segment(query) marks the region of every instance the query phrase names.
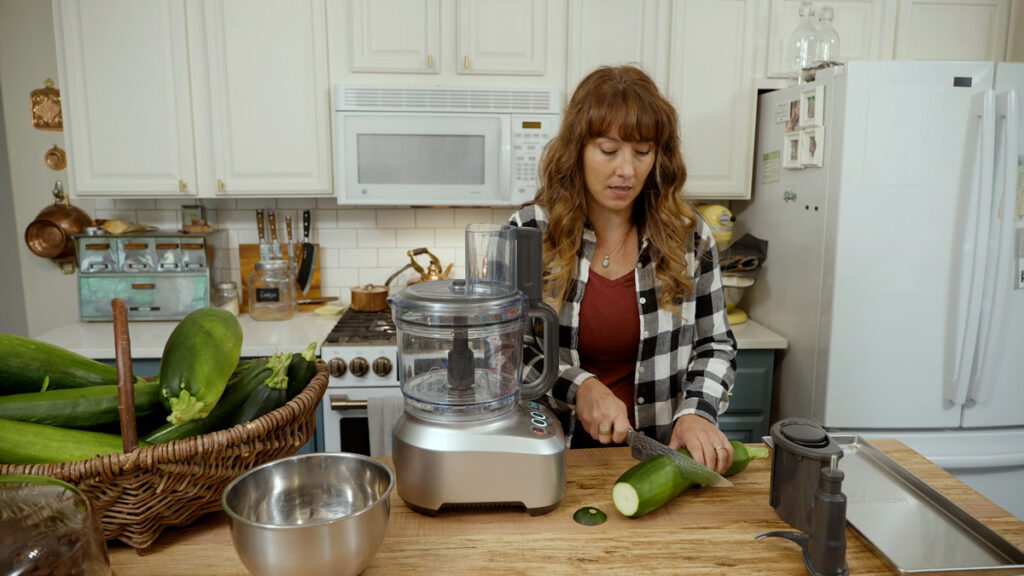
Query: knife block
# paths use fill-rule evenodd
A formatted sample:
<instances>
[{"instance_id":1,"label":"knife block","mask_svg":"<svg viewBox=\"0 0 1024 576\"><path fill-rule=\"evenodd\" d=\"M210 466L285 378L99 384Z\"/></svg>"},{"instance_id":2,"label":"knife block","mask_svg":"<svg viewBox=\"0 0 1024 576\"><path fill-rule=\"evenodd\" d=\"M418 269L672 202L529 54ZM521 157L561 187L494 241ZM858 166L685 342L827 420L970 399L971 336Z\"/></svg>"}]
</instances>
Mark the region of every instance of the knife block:
<instances>
[{"instance_id":1,"label":"knife block","mask_svg":"<svg viewBox=\"0 0 1024 576\"><path fill-rule=\"evenodd\" d=\"M255 270L255 263L260 260L260 244L238 244L240 272L240 312L248 312L248 290L247 279ZM313 244L318 247L313 265L312 277L309 291L305 294L298 293L296 299L321 297L320 276L320 252L318 244ZM298 311L311 311L323 305L321 304L307 304L298 306ZM283 256L287 260L287 253Z\"/></svg>"}]
</instances>

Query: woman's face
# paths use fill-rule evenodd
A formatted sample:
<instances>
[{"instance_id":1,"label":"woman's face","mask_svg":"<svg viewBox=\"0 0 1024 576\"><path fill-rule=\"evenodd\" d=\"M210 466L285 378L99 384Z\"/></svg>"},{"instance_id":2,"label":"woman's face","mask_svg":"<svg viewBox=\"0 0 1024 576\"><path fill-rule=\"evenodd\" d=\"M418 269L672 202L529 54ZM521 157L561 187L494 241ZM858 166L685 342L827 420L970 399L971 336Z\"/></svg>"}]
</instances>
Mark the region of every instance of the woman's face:
<instances>
[{"instance_id":1,"label":"woman's face","mask_svg":"<svg viewBox=\"0 0 1024 576\"><path fill-rule=\"evenodd\" d=\"M642 190L648 175L654 164L656 153L654 142L627 142L619 139L617 126L608 135L594 139L586 144L583 151L583 164L584 180L588 195L588 206L590 210L601 209L613 212L630 211L635 200Z\"/></svg>"}]
</instances>

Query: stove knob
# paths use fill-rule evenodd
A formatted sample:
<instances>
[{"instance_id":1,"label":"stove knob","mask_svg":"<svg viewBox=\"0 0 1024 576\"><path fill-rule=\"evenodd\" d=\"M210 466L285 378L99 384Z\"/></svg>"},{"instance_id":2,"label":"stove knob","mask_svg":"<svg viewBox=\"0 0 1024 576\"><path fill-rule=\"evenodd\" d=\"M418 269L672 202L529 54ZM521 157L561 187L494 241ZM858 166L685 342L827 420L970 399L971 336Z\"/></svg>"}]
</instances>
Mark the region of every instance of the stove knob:
<instances>
[{"instance_id":1,"label":"stove knob","mask_svg":"<svg viewBox=\"0 0 1024 576\"><path fill-rule=\"evenodd\" d=\"M361 357L355 357L349 363L349 369L353 376L358 377L362 377L366 375L369 369L369 364L365 358Z\"/></svg>"},{"instance_id":2,"label":"stove knob","mask_svg":"<svg viewBox=\"0 0 1024 576\"><path fill-rule=\"evenodd\" d=\"M328 361L327 365L329 370L329 375L336 377L342 377L346 372L346 365L344 360L340 358L333 358Z\"/></svg>"},{"instance_id":3,"label":"stove knob","mask_svg":"<svg viewBox=\"0 0 1024 576\"><path fill-rule=\"evenodd\" d=\"M376 358L372 365L373 372L380 377L385 377L392 371L392 365L391 360L384 356Z\"/></svg>"}]
</instances>

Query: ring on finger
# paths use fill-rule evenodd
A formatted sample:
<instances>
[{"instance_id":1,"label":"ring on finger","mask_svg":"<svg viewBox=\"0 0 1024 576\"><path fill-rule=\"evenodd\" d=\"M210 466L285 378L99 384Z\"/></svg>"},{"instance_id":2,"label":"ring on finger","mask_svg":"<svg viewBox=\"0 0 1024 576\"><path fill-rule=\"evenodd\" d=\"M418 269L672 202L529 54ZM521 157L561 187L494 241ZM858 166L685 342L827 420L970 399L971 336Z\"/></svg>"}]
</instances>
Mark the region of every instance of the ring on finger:
<instances>
[{"instance_id":1,"label":"ring on finger","mask_svg":"<svg viewBox=\"0 0 1024 576\"><path fill-rule=\"evenodd\" d=\"M603 436L606 435L610 435L611 433L611 429L601 428L599 430L599 435Z\"/></svg>"}]
</instances>

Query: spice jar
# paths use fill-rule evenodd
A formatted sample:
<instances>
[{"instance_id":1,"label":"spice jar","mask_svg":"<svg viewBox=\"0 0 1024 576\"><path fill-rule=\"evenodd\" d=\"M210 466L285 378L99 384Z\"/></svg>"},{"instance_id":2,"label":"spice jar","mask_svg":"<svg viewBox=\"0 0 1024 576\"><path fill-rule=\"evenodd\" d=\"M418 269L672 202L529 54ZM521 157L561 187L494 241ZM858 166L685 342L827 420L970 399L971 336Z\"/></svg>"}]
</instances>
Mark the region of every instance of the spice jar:
<instances>
[{"instance_id":1,"label":"spice jar","mask_svg":"<svg viewBox=\"0 0 1024 576\"><path fill-rule=\"evenodd\" d=\"M254 320L287 320L294 316L296 309L295 295L296 285L288 261L281 259L272 259L255 263L255 271L247 279L248 289L249 313Z\"/></svg>"},{"instance_id":2,"label":"spice jar","mask_svg":"<svg viewBox=\"0 0 1024 576\"><path fill-rule=\"evenodd\" d=\"M236 283L232 281L217 283L211 298L212 304L217 307L227 310L236 316L239 314L239 293Z\"/></svg>"}]
</instances>

